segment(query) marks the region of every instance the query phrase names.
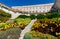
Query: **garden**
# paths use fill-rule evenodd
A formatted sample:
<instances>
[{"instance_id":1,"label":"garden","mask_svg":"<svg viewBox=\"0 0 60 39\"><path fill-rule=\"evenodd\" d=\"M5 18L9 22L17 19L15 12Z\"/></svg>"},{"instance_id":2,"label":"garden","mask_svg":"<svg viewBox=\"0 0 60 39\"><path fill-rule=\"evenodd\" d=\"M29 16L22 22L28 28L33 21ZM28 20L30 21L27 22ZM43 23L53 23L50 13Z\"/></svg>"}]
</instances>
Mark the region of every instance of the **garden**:
<instances>
[{"instance_id":1,"label":"garden","mask_svg":"<svg viewBox=\"0 0 60 39\"><path fill-rule=\"evenodd\" d=\"M38 14L37 15L33 14L29 15L31 16L24 15L20 15L16 18L12 20L14 20L13 23L8 22L6 21L10 20L11 16L12 15L5 12L2 10L0 10L0 39L8 39L8 36L10 36L10 38L9 39L18 39L20 36L20 32L21 34L22 30L26 29L24 28L28 26L26 25L30 25L28 24L32 21L30 20L37 19L33 24L31 28L30 32L28 32L25 34L23 39L60 39L60 13L56 12L51 12Z\"/></svg>"}]
</instances>

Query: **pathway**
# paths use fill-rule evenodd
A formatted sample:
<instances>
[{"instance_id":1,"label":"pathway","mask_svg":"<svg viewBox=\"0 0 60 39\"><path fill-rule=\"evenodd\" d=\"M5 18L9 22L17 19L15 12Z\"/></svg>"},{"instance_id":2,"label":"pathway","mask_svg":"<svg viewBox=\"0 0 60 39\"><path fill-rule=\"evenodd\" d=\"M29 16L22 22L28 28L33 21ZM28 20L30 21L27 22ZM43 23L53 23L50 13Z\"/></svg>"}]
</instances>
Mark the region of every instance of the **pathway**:
<instances>
[{"instance_id":1,"label":"pathway","mask_svg":"<svg viewBox=\"0 0 60 39\"><path fill-rule=\"evenodd\" d=\"M25 34L25 33L30 31L33 24L37 19L35 19L31 21L25 28L21 33L19 39L23 39L23 38Z\"/></svg>"}]
</instances>

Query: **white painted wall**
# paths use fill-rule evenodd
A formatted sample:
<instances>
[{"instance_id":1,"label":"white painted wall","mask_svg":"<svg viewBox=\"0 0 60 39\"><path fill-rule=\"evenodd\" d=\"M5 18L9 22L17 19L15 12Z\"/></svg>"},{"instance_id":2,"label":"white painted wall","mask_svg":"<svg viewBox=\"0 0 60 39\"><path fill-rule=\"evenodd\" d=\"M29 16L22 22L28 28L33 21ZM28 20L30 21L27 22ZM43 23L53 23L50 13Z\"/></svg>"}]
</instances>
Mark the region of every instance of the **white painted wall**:
<instances>
[{"instance_id":1,"label":"white painted wall","mask_svg":"<svg viewBox=\"0 0 60 39\"><path fill-rule=\"evenodd\" d=\"M2 7L0 7L0 9L10 14L11 14L11 19L15 19L16 18L20 15L22 14L17 12L16 13L12 11L10 11Z\"/></svg>"},{"instance_id":2,"label":"white painted wall","mask_svg":"<svg viewBox=\"0 0 60 39\"><path fill-rule=\"evenodd\" d=\"M49 3L51 4L45 4L35 5L23 6L15 6L11 8L16 9L17 9L21 11L29 12L34 13L39 12L37 13L44 12L49 12L51 9L54 3Z\"/></svg>"}]
</instances>

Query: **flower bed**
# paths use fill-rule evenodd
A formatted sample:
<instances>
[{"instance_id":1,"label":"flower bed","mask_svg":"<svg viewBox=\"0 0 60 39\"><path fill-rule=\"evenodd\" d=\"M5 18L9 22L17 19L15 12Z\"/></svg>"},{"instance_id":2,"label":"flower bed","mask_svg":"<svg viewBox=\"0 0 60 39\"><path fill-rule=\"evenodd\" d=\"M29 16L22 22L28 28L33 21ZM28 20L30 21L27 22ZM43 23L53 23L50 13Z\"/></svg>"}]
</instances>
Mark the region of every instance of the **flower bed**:
<instances>
[{"instance_id":1,"label":"flower bed","mask_svg":"<svg viewBox=\"0 0 60 39\"><path fill-rule=\"evenodd\" d=\"M0 23L0 31L4 31L11 28L15 28L16 26L16 24L6 23Z\"/></svg>"},{"instance_id":2,"label":"flower bed","mask_svg":"<svg viewBox=\"0 0 60 39\"><path fill-rule=\"evenodd\" d=\"M25 34L24 39L60 39L60 20L56 21L58 20L48 19L37 19L39 20L35 21L31 29L31 31Z\"/></svg>"},{"instance_id":3,"label":"flower bed","mask_svg":"<svg viewBox=\"0 0 60 39\"><path fill-rule=\"evenodd\" d=\"M38 15L33 17L33 19L37 18L37 22L36 20L32 26L31 31L25 34L24 39L60 39L60 14L58 13L52 12L54 13L41 14Z\"/></svg>"},{"instance_id":4,"label":"flower bed","mask_svg":"<svg viewBox=\"0 0 60 39\"><path fill-rule=\"evenodd\" d=\"M24 39L59 39L56 37L48 34L44 34L40 32L36 31L31 31L27 33L26 33L24 37Z\"/></svg>"},{"instance_id":5,"label":"flower bed","mask_svg":"<svg viewBox=\"0 0 60 39\"><path fill-rule=\"evenodd\" d=\"M0 22L0 31L6 31L10 29L16 28L17 27L23 29L31 22L31 20L36 18L37 20L37 22L36 20L32 26L31 31L27 33L26 34L24 37L24 39L56 39L60 38L60 14L56 12L49 13L45 14L38 14L37 16L33 14L29 16L23 15L21 15L15 19L14 18L14 22L11 23L7 22L6 22L10 17L12 15L8 14L10 15L6 14L4 13L6 12L1 12L0 15L1 19L0 17L1 24ZM8 17L7 18L7 19L4 18ZM5 20L4 21L4 19L5 19Z\"/></svg>"},{"instance_id":6,"label":"flower bed","mask_svg":"<svg viewBox=\"0 0 60 39\"><path fill-rule=\"evenodd\" d=\"M17 26L18 26L22 29L24 29L31 21L31 19L29 18L24 18L26 19L22 18L16 18L14 21L15 24L16 22Z\"/></svg>"}]
</instances>

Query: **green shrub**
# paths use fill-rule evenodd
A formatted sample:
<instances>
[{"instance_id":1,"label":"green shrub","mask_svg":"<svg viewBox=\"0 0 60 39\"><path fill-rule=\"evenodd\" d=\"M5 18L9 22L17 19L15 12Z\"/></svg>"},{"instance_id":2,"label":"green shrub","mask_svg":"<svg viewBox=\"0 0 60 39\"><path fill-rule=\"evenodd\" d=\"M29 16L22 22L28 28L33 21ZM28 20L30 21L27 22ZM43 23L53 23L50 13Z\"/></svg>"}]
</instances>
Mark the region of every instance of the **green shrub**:
<instances>
[{"instance_id":1,"label":"green shrub","mask_svg":"<svg viewBox=\"0 0 60 39\"><path fill-rule=\"evenodd\" d=\"M58 38L48 34L44 34L40 32L34 31L30 32L29 32L25 34L24 39L58 39Z\"/></svg>"},{"instance_id":2,"label":"green shrub","mask_svg":"<svg viewBox=\"0 0 60 39\"><path fill-rule=\"evenodd\" d=\"M30 17L25 15L21 15L16 18L26 18Z\"/></svg>"},{"instance_id":3,"label":"green shrub","mask_svg":"<svg viewBox=\"0 0 60 39\"><path fill-rule=\"evenodd\" d=\"M58 13L53 13L51 14L52 18L56 18L60 16L59 15Z\"/></svg>"},{"instance_id":4,"label":"green shrub","mask_svg":"<svg viewBox=\"0 0 60 39\"><path fill-rule=\"evenodd\" d=\"M11 17L11 14L7 13L2 10L0 10L0 16L7 17L5 16L10 17Z\"/></svg>"},{"instance_id":5,"label":"green shrub","mask_svg":"<svg viewBox=\"0 0 60 39\"><path fill-rule=\"evenodd\" d=\"M29 18L24 18L26 19L22 18L18 18L14 20L15 23L20 24L28 25L30 23L31 19Z\"/></svg>"},{"instance_id":6,"label":"green shrub","mask_svg":"<svg viewBox=\"0 0 60 39\"><path fill-rule=\"evenodd\" d=\"M47 17L43 14L39 14L38 16L37 14L37 19L43 19Z\"/></svg>"},{"instance_id":7,"label":"green shrub","mask_svg":"<svg viewBox=\"0 0 60 39\"><path fill-rule=\"evenodd\" d=\"M2 10L0 10L0 22L6 22L11 16L11 14L7 13Z\"/></svg>"},{"instance_id":8,"label":"green shrub","mask_svg":"<svg viewBox=\"0 0 60 39\"><path fill-rule=\"evenodd\" d=\"M30 16L31 19L35 19L37 17L33 14L31 15Z\"/></svg>"},{"instance_id":9,"label":"green shrub","mask_svg":"<svg viewBox=\"0 0 60 39\"><path fill-rule=\"evenodd\" d=\"M32 39L32 36L28 33L26 33L23 39Z\"/></svg>"},{"instance_id":10,"label":"green shrub","mask_svg":"<svg viewBox=\"0 0 60 39\"><path fill-rule=\"evenodd\" d=\"M51 13L47 13L49 14L46 14L46 17L50 19L52 18L52 17Z\"/></svg>"},{"instance_id":11,"label":"green shrub","mask_svg":"<svg viewBox=\"0 0 60 39\"><path fill-rule=\"evenodd\" d=\"M1 28L5 27L5 23L0 23L0 28Z\"/></svg>"}]
</instances>

